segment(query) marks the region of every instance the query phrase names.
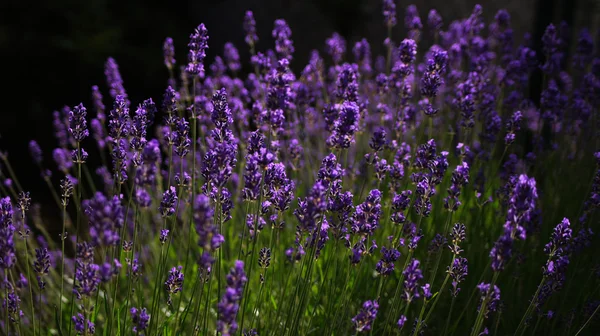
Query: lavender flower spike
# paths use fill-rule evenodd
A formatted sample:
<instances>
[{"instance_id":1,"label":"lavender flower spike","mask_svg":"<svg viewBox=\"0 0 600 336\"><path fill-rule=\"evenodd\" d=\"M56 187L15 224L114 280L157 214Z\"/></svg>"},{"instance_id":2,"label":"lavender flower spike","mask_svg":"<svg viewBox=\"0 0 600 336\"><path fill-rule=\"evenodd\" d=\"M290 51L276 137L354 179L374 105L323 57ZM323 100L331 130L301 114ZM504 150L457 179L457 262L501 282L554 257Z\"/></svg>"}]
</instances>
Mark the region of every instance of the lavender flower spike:
<instances>
[{"instance_id":1,"label":"lavender flower spike","mask_svg":"<svg viewBox=\"0 0 600 336\"><path fill-rule=\"evenodd\" d=\"M360 311L357 315L352 318L352 322L354 325L356 331L359 332L370 331L373 323L378 313L379 305L377 301L365 301Z\"/></svg>"},{"instance_id":2,"label":"lavender flower spike","mask_svg":"<svg viewBox=\"0 0 600 336\"><path fill-rule=\"evenodd\" d=\"M218 308L219 318L217 322L217 330L224 336L235 335L237 331L238 327L236 319L245 284L248 281L244 269L244 262L237 260L235 264L226 278L227 283L227 287L223 296L217 307Z\"/></svg>"},{"instance_id":3,"label":"lavender flower spike","mask_svg":"<svg viewBox=\"0 0 600 336\"><path fill-rule=\"evenodd\" d=\"M204 72L204 59L206 55L206 49L208 49L208 38L209 40L208 31L203 23L196 28L194 32L190 37L190 41L188 44L189 51L188 54L188 64L186 68L186 72L190 74L196 76Z\"/></svg>"}]
</instances>

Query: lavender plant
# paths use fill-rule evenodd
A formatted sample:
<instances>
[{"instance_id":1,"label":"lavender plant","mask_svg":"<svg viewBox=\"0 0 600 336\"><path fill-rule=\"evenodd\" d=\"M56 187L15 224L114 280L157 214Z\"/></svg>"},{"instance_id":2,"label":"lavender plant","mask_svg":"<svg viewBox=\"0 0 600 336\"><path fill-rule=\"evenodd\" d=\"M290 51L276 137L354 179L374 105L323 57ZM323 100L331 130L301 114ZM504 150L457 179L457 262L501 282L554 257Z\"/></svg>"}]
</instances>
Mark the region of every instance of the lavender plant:
<instances>
[{"instance_id":1,"label":"lavender plant","mask_svg":"<svg viewBox=\"0 0 600 336\"><path fill-rule=\"evenodd\" d=\"M469 17L448 23L433 9L423 26L418 7L407 6L404 21L407 37L391 35L398 21L395 1L382 1L382 24L388 32L380 41L357 40L348 56L346 39L336 32L305 61L295 56L292 29L284 19L275 20L271 41L259 41L253 12L248 10L240 21L251 58L244 62L236 45L225 42L223 55L208 59L210 29L201 23L189 36L187 64L178 64L173 39L167 36L162 47L168 80L159 105L149 98L141 102L130 101L116 60L110 57L105 64L106 86L92 86L90 115L82 103L53 113L57 148L45 156L35 139L27 146L61 214L61 232L55 236L46 222L36 196L22 189L19 179L34 177L15 175L6 152L1 154L0 215L0 328L5 335L415 335L592 335L598 326L600 285L597 256L598 209L600 205L600 147L598 130L600 98L600 52L586 28L572 44L561 27L548 26L538 53L529 37L516 46L509 13L501 9L488 24L483 18L483 7L476 5ZM534 74L543 74L540 99L530 95ZM385 55L372 55L371 45L383 42ZM308 62L301 73L292 72L291 63Z\"/></svg>"}]
</instances>

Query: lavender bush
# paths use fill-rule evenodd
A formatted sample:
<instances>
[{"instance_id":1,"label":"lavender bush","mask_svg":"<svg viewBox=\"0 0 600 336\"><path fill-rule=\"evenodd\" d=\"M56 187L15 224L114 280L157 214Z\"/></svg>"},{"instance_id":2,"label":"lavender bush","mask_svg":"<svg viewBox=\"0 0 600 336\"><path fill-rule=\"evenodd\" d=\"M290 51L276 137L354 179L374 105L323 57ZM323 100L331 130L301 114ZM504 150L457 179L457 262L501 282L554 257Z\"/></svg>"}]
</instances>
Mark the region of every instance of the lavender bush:
<instances>
[{"instance_id":1,"label":"lavender bush","mask_svg":"<svg viewBox=\"0 0 600 336\"><path fill-rule=\"evenodd\" d=\"M163 96L138 102L129 100L116 60L109 58L105 64L106 86L91 87L91 102L54 112L54 127L58 147L47 156L33 139L29 144L30 153L63 216L60 236L49 235L37 198L21 188L18 177L3 152L0 216L1 329L5 335L355 335L482 335L593 334L598 321L600 275L596 249L600 182L600 139L597 129L600 100L600 53L587 29L574 41L567 40L566 26L547 26L539 53L527 35L520 46L514 43L509 14L501 9L489 24L482 19L482 6L476 6L469 17L446 24L434 9L423 18L416 5L407 6L404 21L407 37L391 36L392 27L401 22L394 1L384 0L381 18L389 33L378 41L359 40L351 46L337 33L315 49L301 74L292 72L289 64L307 61L294 58L294 39L307 38L293 33L283 18L275 21L272 33L274 48L264 49L272 41L259 41L251 10L240 20L252 58L245 63L232 43L227 43L221 56L206 60L210 29L201 23L190 35L186 59L175 52L172 37L163 41L164 63L170 76ZM541 98L532 99L530 76L543 73ZM369 43L384 43L386 55L372 55ZM93 157L102 164L96 168L87 159Z\"/></svg>"}]
</instances>

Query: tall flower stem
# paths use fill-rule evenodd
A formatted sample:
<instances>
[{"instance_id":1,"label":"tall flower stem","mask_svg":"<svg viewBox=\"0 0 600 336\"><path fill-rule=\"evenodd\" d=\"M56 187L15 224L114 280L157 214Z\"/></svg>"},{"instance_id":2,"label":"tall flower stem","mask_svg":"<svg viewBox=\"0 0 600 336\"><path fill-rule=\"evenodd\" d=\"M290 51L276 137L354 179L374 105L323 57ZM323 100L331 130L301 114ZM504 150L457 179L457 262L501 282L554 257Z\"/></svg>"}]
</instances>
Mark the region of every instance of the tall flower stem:
<instances>
[{"instance_id":1,"label":"tall flower stem","mask_svg":"<svg viewBox=\"0 0 600 336\"><path fill-rule=\"evenodd\" d=\"M35 335L36 328L35 317L35 312L33 300L33 295L32 282L30 272L29 252L28 248L27 239L29 237L25 237L24 241L25 247L26 264L28 283L29 281L30 302L32 318L33 331ZM23 221L25 220L25 215L24 211L22 211Z\"/></svg>"},{"instance_id":2,"label":"tall flower stem","mask_svg":"<svg viewBox=\"0 0 600 336\"><path fill-rule=\"evenodd\" d=\"M478 336L484 320L486 315L487 305L490 300L490 292L488 292L483 300L477 317L473 328L470 336ZM490 290L493 291L495 285L499 275L499 272L495 272L492 281L490 285Z\"/></svg>"},{"instance_id":3,"label":"tall flower stem","mask_svg":"<svg viewBox=\"0 0 600 336\"><path fill-rule=\"evenodd\" d=\"M453 310L455 301L455 297L453 295L451 302L450 309L447 317L445 326L443 336L446 336L447 335L450 323L451 317ZM427 320L427 317L426 318Z\"/></svg>"},{"instance_id":4,"label":"tall flower stem","mask_svg":"<svg viewBox=\"0 0 600 336\"><path fill-rule=\"evenodd\" d=\"M541 289L545 282L546 278L545 276L544 276L541 281L537 288L535 293L529 305L518 326L518 327L515 332L515 335L519 334L519 330L522 334L524 332L526 328L525 323L531 312L539 294ZM521 332L521 327L523 330Z\"/></svg>"},{"instance_id":5,"label":"tall flower stem","mask_svg":"<svg viewBox=\"0 0 600 336\"><path fill-rule=\"evenodd\" d=\"M64 278L65 258L66 260L65 253L65 240L66 236L65 229L67 217L66 210L66 199L63 204L62 219L62 229L60 237L61 243L61 285L59 301L59 313L61 325L57 326L59 328L61 327L62 323L62 301L64 289Z\"/></svg>"}]
</instances>

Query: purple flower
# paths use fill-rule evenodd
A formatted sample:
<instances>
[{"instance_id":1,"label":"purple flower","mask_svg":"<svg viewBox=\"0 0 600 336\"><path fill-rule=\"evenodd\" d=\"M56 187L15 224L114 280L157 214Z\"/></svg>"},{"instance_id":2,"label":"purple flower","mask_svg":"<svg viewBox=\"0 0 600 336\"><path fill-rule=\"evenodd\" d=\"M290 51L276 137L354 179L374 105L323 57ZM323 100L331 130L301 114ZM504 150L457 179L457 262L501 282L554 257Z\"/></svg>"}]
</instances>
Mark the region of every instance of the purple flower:
<instances>
[{"instance_id":1,"label":"purple flower","mask_svg":"<svg viewBox=\"0 0 600 336\"><path fill-rule=\"evenodd\" d=\"M274 206L276 210L281 211L287 210L292 199L295 185L293 181L287 178L285 167L282 163L272 163L267 166L265 173L265 179L264 184L265 196Z\"/></svg>"},{"instance_id":2,"label":"purple flower","mask_svg":"<svg viewBox=\"0 0 600 336\"><path fill-rule=\"evenodd\" d=\"M378 312L379 306L378 301L368 301L364 302L361 309L357 315L352 318L352 322L357 332L370 331L373 323L376 318Z\"/></svg>"},{"instance_id":3,"label":"purple flower","mask_svg":"<svg viewBox=\"0 0 600 336\"><path fill-rule=\"evenodd\" d=\"M171 216L175 213L175 206L178 199L175 187L171 186L164 193L159 207L159 211L163 218Z\"/></svg>"},{"instance_id":4,"label":"purple flower","mask_svg":"<svg viewBox=\"0 0 600 336\"><path fill-rule=\"evenodd\" d=\"M108 262L104 262L100 267L100 272L99 270L101 281L101 282L106 283L110 281L113 277L118 276L122 268L122 264L117 259L113 259L113 265Z\"/></svg>"},{"instance_id":5,"label":"purple flower","mask_svg":"<svg viewBox=\"0 0 600 336\"><path fill-rule=\"evenodd\" d=\"M408 36L409 38L417 40L419 39L420 32L423 27L418 12L416 5L409 5L406 9L404 24L405 24L405 28L409 31Z\"/></svg>"},{"instance_id":6,"label":"purple flower","mask_svg":"<svg viewBox=\"0 0 600 336\"><path fill-rule=\"evenodd\" d=\"M110 89L110 96L116 99L118 96L122 96L128 107L129 105L129 101L123 85L123 81L120 73L119 68L115 60L110 56L105 63L105 71L104 71L107 82Z\"/></svg>"},{"instance_id":7,"label":"purple flower","mask_svg":"<svg viewBox=\"0 0 600 336\"><path fill-rule=\"evenodd\" d=\"M397 322L397 328L401 330L404 326L407 320L407 317L405 315L401 315L398 321Z\"/></svg>"},{"instance_id":8,"label":"purple flower","mask_svg":"<svg viewBox=\"0 0 600 336\"><path fill-rule=\"evenodd\" d=\"M422 272L419 267L421 263L416 259L412 259L405 268L403 272L404 278L404 288L403 297L407 302L411 302L414 298L418 298L420 296L417 290L420 281L423 277Z\"/></svg>"},{"instance_id":9,"label":"purple flower","mask_svg":"<svg viewBox=\"0 0 600 336\"><path fill-rule=\"evenodd\" d=\"M109 114L109 120L108 124L109 134L115 143L121 138L125 138L129 133L129 129L130 123L129 108L126 102L125 97L121 95L117 95L114 102L113 107Z\"/></svg>"},{"instance_id":10,"label":"purple flower","mask_svg":"<svg viewBox=\"0 0 600 336\"><path fill-rule=\"evenodd\" d=\"M379 221L381 214L381 192L376 189L372 189L364 202L357 206L354 216L354 221L352 224L352 232L364 235L372 235L379 225Z\"/></svg>"},{"instance_id":11,"label":"purple flower","mask_svg":"<svg viewBox=\"0 0 600 336\"><path fill-rule=\"evenodd\" d=\"M356 64L351 64L345 63L341 66L341 70L339 72L336 83L337 89L337 97L343 100L358 103L358 68Z\"/></svg>"},{"instance_id":12,"label":"purple flower","mask_svg":"<svg viewBox=\"0 0 600 336\"><path fill-rule=\"evenodd\" d=\"M371 57L371 49L367 39L363 39L357 42L356 43L353 49L353 53L355 58L356 63L359 65L359 69L361 74L367 76L371 75L372 71L371 62L372 62Z\"/></svg>"},{"instance_id":13,"label":"purple flower","mask_svg":"<svg viewBox=\"0 0 600 336\"><path fill-rule=\"evenodd\" d=\"M190 40L188 44L189 51L188 52L188 64L185 69L187 73L193 76L197 76L204 73L204 59L206 55L206 49L208 49L208 38L209 40L208 32L204 24L202 22L194 31L190 36Z\"/></svg>"},{"instance_id":14,"label":"purple flower","mask_svg":"<svg viewBox=\"0 0 600 336\"><path fill-rule=\"evenodd\" d=\"M331 37L326 40L326 51L332 58L334 63L337 64L341 61L346 51L346 42L342 36L337 33L333 33Z\"/></svg>"},{"instance_id":15,"label":"purple flower","mask_svg":"<svg viewBox=\"0 0 600 336\"><path fill-rule=\"evenodd\" d=\"M167 237L168 239L169 230L167 229L162 229L160 233L159 240L161 243L162 244L166 243Z\"/></svg>"},{"instance_id":16,"label":"purple flower","mask_svg":"<svg viewBox=\"0 0 600 336\"><path fill-rule=\"evenodd\" d=\"M175 126L174 135L175 139L174 144L174 151L179 157L183 158L188 154L191 141L189 135L190 129L189 122L182 117L176 119Z\"/></svg>"},{"instance_id":17,"label":"purple flower","mask_svg":"<svg viewBox=\"0 0 600 336\"><path fill-rule=\"evenodd\" d=\"M218 311L217 330L224 336L234 335L238 328L236 318L239 308L239 304L242 298L244 287L247 281L247 278L244 269L244 265L243 261L236 260L234 266L226 277L227 287L223 296L217 306Z\"/></svg>"},{"instance_id":18,"label":"purple flower","mask_svg":"<svg viewBox=\"0 0 600 336\"><path fill-rule=\"evenodd\" d=\"M376 265L376 270L380 275L386 276L390 274L394 271L395 267L394 263L400 258L400 252L394 248L387 249L386 247L382 247L381 252L382 256L380 260Z\"/></svg>"},{"instance_id":19,"label":"purple flower","mask_svg":"<svg viewBox=\"0 0 600 336\"><path fill-rule=\"evenodd\" d=\"M386 146L387 142L387 133L383 127L379 127L381 128L377 128L373 133L373 137L372 135L371 140L369 143L369 147L375 151L377 151L376 152L381 150Z\"/></svg>"},{"instance_id":20,"label":"purple flower","mask_svg":"<svg viewBox=\"0 0 600 336\"><path fill-rule=\"evenodd\" d=\"M224 57L227 65L230 70L231 71L235 73L241 69L240 61L240 57L238 51L232 43L229 42L224 45Z\"/></svg>"},{"instance_id":21,"label":"purple flower","mask_svg":"<svg viewBox=\"0 0 600 336\"><path fill-rule=\"evenodd\" d=\"M338 164L337 158L334 153L330 153L323 159L317 175L319 179L326 185L328 185L332 182L340 178L344 175L344 171L339 163Z\"/></svg>"},{"instance_id":22,"label":"purple flower","mask_svg":"<svg viewBox=\"0 0 600 336\"><path fill-rule=\"evenodd\" d=\"M591 62L593 54L594 48L594 43L593 38L587 29L583 28L580 32L577 43L575 54L573 57L573 65L578 69L583 70Z\"/></svg>"},{"instance_id":23,"label":"purple flower","mask_svg":"<svg viewBox=\"0 0 600 336\"><path fill-rule=\"evenodd\" d=\"M447 272L450 276L452 280L452 287L450 290L453 296L456 297L460 291L459 284L464 280L468 273L468 260L465 258L456 258L452 263L447 269Z\"/></svg>"},{"instance_id":24,"label":"purple flower","mask_svg":"<svg viewBox=\"0 0 600 336\"><path fill-rule=\"evenodd\" d=\"M298 208L293 212L299 222L298 229L301 232L306 232L313 233L318 226L320 219L327 208L327 188L322 180L318 180L313 186L308 195L308 196L303 199L298 198Z\"/></svg>"},{"instance_id":25,"label":"purple flower","mask_svg":"<svg viewBox=\"0 0 600 336\"><path fill-rule=\"evenodd\" d=\"M412 64L416 59L417 51L417 46L416 42L412 39L404 39L400 44L398 48L398 52L400 60L405 64L408 65Z\"/></svg>"},{"instance_id":26,"label":"purple flower","mask_svg":"<svg viewBox=\"0 0 600 336\"><path fill-rule=\"evenodd\" d=\"M383 0L383 10L384 22L388 29L396 25L396 8L395 1L393 0Z\"/></svg>"},{"instance_id":27,"label":"purple flower","mask_svg":"<svg viewBox=\"0 0 600 336\"><path fill-rule=\"evenodd\" d=\"M39 166L42 162L42 151L38 144L35 140L31 140L29 143L29 150L32 158L34 162Z\"/></svg>"},{"instance_id":28,"label":"purple flower","mask_svg":"<svg viewBox=\"0 0 600 336\"><path fill-rule=\"evenodd\" d=\"M94 292L98 289L98 285L100 282L100 267L96 264L93 263L94 250L92 246L85 242L77 244L77 252L75 276L76 283L73 290L79 300L83 296L91 297Z\"/></svg>"},{"instance_id":29,"label":"purple flower","mask_svg":"<svg viewBox=\"0 0 600 336\"><path fill-rule=\"evenodd\" d=\"M72 321L75 323L74 328L77 333L81 335L81 334L85 334L92 335L95 333L95 325L88 319L84 319L84 315L80 313L79 312L76 316L72 316ZM86 326L87 328L87 333L86 330Z\"/></svg>"},{"instance_id":30,"label":"purple flower","mask_svg":"<svg viewBox=\"0 0 600 336\"><path fill-rule=\"evenodd\" d=\"M147 328L149 320L150 320L150 316L147 312L146 308L139 309L134 307L133 306L130 310L132 321L133 326L132 331L137 334L138 333L142 332Z\"/></svg>"},{"instance_id":31,"label":"purple flower","mask_svg":"<svg viewBox=\"0 0 600 336\"><path fill-rule=\"evenodd\" d=\"M146 108L147 104L140 104L136 110L134 117L131 124L130 131L131 140L130 143L130 147L134 152L134 157L133 162L135 166L139 166L142 162L141 161L141 152L145 147L147 142L146 137L146 130L149 123L148 117L148 112Z\"/></svg>"},{"instance_id":32,"label":"purple flower","mask_svg":"<svg viewBox=\"0 0 600 336\"><path fill-rule=\"evenodd\" d=\"M495 284L492 289L491 284L487 284L482 282L477 287L481 293L480 304L478 308L478 312L481 308L481 303L486 300L487 304L483 313L484 318L488 318L489 313L497 311L499 307L500 303L500 290Z\"/></svg>"},{"instance_id":33,"label":"purple flower","mask_svg":"<svg viewBox=\"0 0 600 336\"><path fill-rule=\"evenodd\" d=\"M516 132L520 130L521 125L521 121L523 117L521 111L515 111L511 117L506 123L507 133L505 137L505 141L506 145L511 145L514 141L516 136Z\"/></svg>"},{"instance_id":34,"label":"purple flower","mask_svg":"<svg viewBox=\"0 0 600 336\"><path fill-rule=\"evenodd\" d=\"M272 32L272 36L275 40L275 50L279 59L286 59L291 60L294 49L293 42L291 39L292 32L286 21L282 19L277 19L274 24L274 28Z\"/></svg>"},{"instance_id":35,"label":"purple flower","mask_svg":"<svg viewBox=\"0 0 600 336\"><path fill-rule=\"evenodd\" d=\"M87 123L86 119L87 111L83 104L78 104L73 110L69 112L69 132L76 142L80 142L89 136L89 132L87 128Z\"/></svg>"},{"instance_id":36,"label":"purple flower","mask_svg":"<svg viewBox=\"0 0 600 336\"><path fill-rule=\"evenodd\" d=\"M120 241L119 230L123 225L124 221L124 212L120 195L116 195L111 198L107 198L102 192L96 192L93 198L83 201L82 204L85 213L88 218L90 227L89 231L92 242L95 245L114 246L118 245Z\"/></svg>"},{"instance_id":37,"label":"purple flower","mask_svg":"<svg viewBox=\"0 0 600 336\"><path fill-rule=\"evenodd\" d=\"M442 19L440 15L435 9L431 9L428 14L428 18L427 21L428 25L432 32L437 33L439 32L443 25L443 23Z\"/></svg>"},{"instance_id":38,"label":"purple flower","mask_svg":"<svg viewBox=\"0 0 600 336\"><path fill-rule=\"evenodd\" d=\"M354 133L358 130L359 114L359 107L355 102L349 101L345 101L341 106L338 119L334 123L334 127L333 131L327 140L327 144L332 147L339 148L349 148L354 141Z\"/></svg>"},{"instance_id":39,"label":"purple flower","mask_svg":"<svg viewBox=\"0 0 600 336\"><path fill-rule=\"evenodd\" d=\"M172 304L171 297L172 295L182 291L184 279L184 275L182 271L182 265L177 267L173 267L170 271L167 279L164 284L166 290L168 294L167 304L170 305Z\"/></svg>"},{"instance_id":40,"label":"purple flower","mask_svg":"<svg viewBox=\"0 0 600 336\"><path fill-rule=\"evenodd\" d=\"M166 67L171 71L176 63L175 56L175 51L173 43L173 39L171 37L167 37L164 42L163 45L163 51L164 63Z\"/></svg>"},{"instance_id":41,"label":"purple flower","mask_svg":"<svg viewBox=\"0 0 600 336\"><path fill-rule=\"evenodd\" d=\"M393 223L397 224L401 224L405 222L406 218L405 213L404 215L405 210L409 207L411 199L410 198L412 194L412 190L405 190L398 194L395 194L392 200L392 213L390 218Z\"/></svg>"},{"instance_id":42,"label":"purple flower","mask_svg":"<svg viewBox=\"0 0 600 336\"><path fill-rule=\"evenodd\" d=\"M220 234L217 227L214 222L214 211L210 205L210 198L203 194L195 196L194 205L194 218L195 228L198 235L199 236L198 245L204 249L204 254L200 261L200 266L209 271L212 264L212 259L209 255L218 249L224 241L224 237Z\"/></svg>"},{"instance_id":43,"label":"purple flower","mask_svg":"<svg viewBox=\"0 0 600 336\"><path fill-rule=\"evenodd\" d=\"M42 279L43 276L48 274L50 265L50 255L47 248L37 248L35 250L36 256L33 267L37 275L38 284L40 289L45 289L45 283Z\"/></svg>"},{"instance_id":44,"label":"purple flower","mask_svg":"<svg viewBox=\"0 0 600 336\"><path fill-rule=\"evenodd\" d=\"M57 165L58 169L65 173L66 173L71 169L73 165L73 161L67 150L62 148L56 148L53 152L53 159Z\"/></svg>"},{"instance_id":45,"label":"purple flower","mask_svg":"<svg viewBox=\"0 0 600 336\"><path fill-rule=\"evenodd\" d=\"M256 22L252 11L248 10L245 14L243 23L243 27L246 34L245 38L245 42L253 48L253 47L256 43L258 41L258 37L256 31Z\"/></svg>"},{"instance_id":46,"label":"purple flower","mask_svg":"<svg viewBox=\"0 0 600 336\"><path fill-rule=\"evenodd\" d=\"M96 111L96 118L102 123L106 122L105 121L105 106L103 102L103 97L98 87L99 86L94 85L93 87L92 85L92 100L94 108Z\"/></svg>"},{"instance_id":47,"label":"purple flower","mask_svg":"<svg viewBox=\"0 0 600 336\"><path fill-rule=\"evenodd\" d=\"M0 199L0 267L5 272L14 265L16 259L15 252L14 236L15 228L13 224L13 208L9 196L4 198Z\"/></svg>"},{"instance_id":48,"label":"purple flower","mask_svg":"<svg viewBox=\"0 0 600 336\"><path fill-rule=\"evenodd\" d=\"M456 211L461 204L461 202L457 199L460 195L462 187L469 182L469 171L470 173L469 165L463 160L456 168L452 174L451 186L448 189L448 196L444 200L444 207L450 211Z\"/></svg>"}]
</instances>

